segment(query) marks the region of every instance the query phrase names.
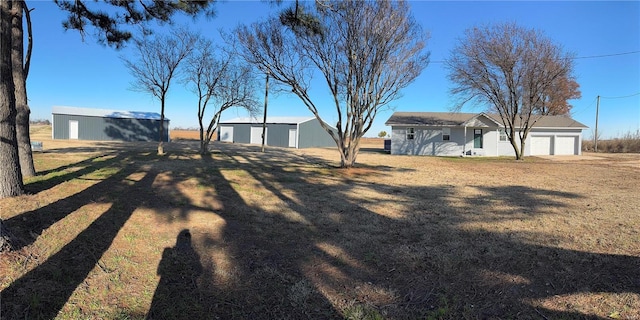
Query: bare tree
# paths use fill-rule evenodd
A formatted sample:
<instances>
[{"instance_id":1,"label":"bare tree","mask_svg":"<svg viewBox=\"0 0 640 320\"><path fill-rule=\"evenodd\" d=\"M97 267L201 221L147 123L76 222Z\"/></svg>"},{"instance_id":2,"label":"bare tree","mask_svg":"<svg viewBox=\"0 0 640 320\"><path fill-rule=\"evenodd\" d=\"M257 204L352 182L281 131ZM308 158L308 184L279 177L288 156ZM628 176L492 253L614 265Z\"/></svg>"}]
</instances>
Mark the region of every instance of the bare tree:
<instances>
[{"instance_id":1,"label":"bare tree","mask_svg":"<svg viewBox=\"0 0 640 320\"><path fill-rule=\"evenodd\" d=\"M200 154L208 154L208 146L215 132L222 112L232 107L241 107L253 114L258 110L258 103L255 97L256 87L256 82L250 66L240 64L234 60L232 54L220 50L216 53L214 47L209 40L200 40L195 51L187 60L185 74L187 83L191 85L192 91L198 95L198 117L200 133ZM205 130L204 123L205 113L209 104L213 105L213 114ZM221 57L216 59L216 54Z\"/></svg>"},{"instance_id":2,"label":"bare tree","mask_svg":"<svg viewBox=\"0 0 640 320\"><path fill-rule=\"evenodd\" d=\"M18 152L16 128L16 118L17 112L16 107L14 83L12 73L11 45L12 43L11 24L13 13L10 1L0 1L0 80L0 122L0 199L7 197L16 196L23 193L23 184Z\"/></svg>"},{"instance_id":3,"label":"bare tree","mask_svg":"<svg viewBox=\"0 0 640 320\"><path fill-rule=\"evenodd\" d=\"M2 76L0 80L0 154L0 198L21 194L23 188L22 175L15 174L22 171L21 161L32 161L31 153L27 149L31 147L28 138L28 127L24 125L29 123L29 111L26 102L26 89L20 89L16 98L12 56L17 57L17 41L23 42L22 36L16 36L16 46L12 46L12 30L20 26L11 22L20 12L14 10L22 10L27 21L29 43L26 56L30 57L31 39L29 11L23 1L1 1L1 34L10 38L2 39L0 49ZM153 20L164 22L169 21L175 12L182 12L194 17L203 12L208 15L212 15L211 0L195 1L170 1L158 0L146 2L140 1L116 1L94 2L55 0L56 4L63 10L69 13L67 21L62 25L67 29L77 29L84 35L88 24L93 27L99 40L118 48L132 37L132 33L123 28L130 25L144 26L146 22ZM29 67L28 58L23 63L15 63L24 73L25 80ZM22 151L26 151L26 156L13 156L18 154L19 143ZM26 103L20 103L22 94ZM17 81L19 88L22 81ZM10 95L7 90L14 91ZM16 99L18 99L18 105L16 109ZM104 10L105 6L111 10ZM21 18L13 21L22 21Z\"/></svg>"},{"instance_id":4,"label":"bare tree","mask_svg":"<svg viewBox=\"0 0 640 320\"><path fill-rule=\"evenodd\" d=\"M15 89L16 109L17 109L16 124L17 138L20 166L23 177L30 177L35 175L35 168L32 154L30 134L29 130L30 124L30 110L27 97L26 82L29 70L32 48L32 32L30 14L29 9L24 1L16 1L12 3L12 44L11 48L12 62L12 72ZM23 17L26 18L27 30L27 51L25 56L24 49L24 44Z\"/></svg>"},{"instance_id":5,"label":"bare tree","mask_svg":"<svg viewBox=\"0 0 640 320\"><path fill-rule=\"evenodd\" d=\"M165 103L167 94L170 88L171 82L177 74L179 65L194 49L195 44L197 40L197 36L184 29L174 31L168 35L157 35L152 38L144 37L139 40L135 40L135 45L137 52L137 60L134 61L123 58L124 63L136 80L132 84L132 88L137 91L148 93L159 99L161 106L159 130L159 134L158 155L164 154L163 145L165 138Z\"/></svg>"},{"instance_id":6,"label":"bare tree","mask_svg":"<svg viewBox=\"0 0 640 320\"><path fill-rule=\"evenodd\" d=\"M283 12L279 20L271 20L237 28L236 33L243 57L299 97L308 109L312 112L336 143L341 159L341 167L353 167L358 153L360 138L369 130L379 110L389 107L389 103L399 97L401 89L409 85L422 71L428 63L428 55L423 52L427 36L413 18L405 1L354 1L316 1L315 12L296 2L296 8ZM309 93L311 79L314 72L323 76L332 98L336 113L335 131L321 119L318 105Z\"/></svg>"},{"instance_id":7,"label":"bare tree","mask_svg":"<svg viewBox=\"0 0 640 320\"><path fill-rule=\"evenodd\" d=\"M499 114L510 142L518 160L523 159L526 138L530 130L536 123L545 107L545 99L551 97L558 98L552 94L557 90L564 79L572 80L573 61L571 55L563 52L561 48L536 30L530 30L509 23L489 26L482 28L472 28L467 30L464 37L458 42L446 64L450 72L449 78L455 85L451 92L461 98L461 103L456 107L461 108L466 102L473 101L487 105L490 110ZM562 96L565 102L571 96Z\"/></svg>"}]
</instances>

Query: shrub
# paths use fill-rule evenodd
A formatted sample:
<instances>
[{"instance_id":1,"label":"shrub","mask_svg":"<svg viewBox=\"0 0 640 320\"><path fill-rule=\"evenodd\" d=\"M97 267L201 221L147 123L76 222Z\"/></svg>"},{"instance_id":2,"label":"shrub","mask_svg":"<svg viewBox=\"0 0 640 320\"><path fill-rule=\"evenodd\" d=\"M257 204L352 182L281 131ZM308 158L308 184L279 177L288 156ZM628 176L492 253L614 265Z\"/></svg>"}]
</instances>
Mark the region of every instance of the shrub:
<instances>
[{"instance_id":1,"label":"shrub","mask_svg":"<svg viewBox=\"0 0 640 320\"><path fill-rule=\"evenodd\" d=\"M628 132L619 137L613 139L605 140L598 140L598 152L611 153L640 153L640 129L635 132ZM582 151L595 151L595 145L593 140L584 140L582 144Z\"/></svg>"}]
</instances>

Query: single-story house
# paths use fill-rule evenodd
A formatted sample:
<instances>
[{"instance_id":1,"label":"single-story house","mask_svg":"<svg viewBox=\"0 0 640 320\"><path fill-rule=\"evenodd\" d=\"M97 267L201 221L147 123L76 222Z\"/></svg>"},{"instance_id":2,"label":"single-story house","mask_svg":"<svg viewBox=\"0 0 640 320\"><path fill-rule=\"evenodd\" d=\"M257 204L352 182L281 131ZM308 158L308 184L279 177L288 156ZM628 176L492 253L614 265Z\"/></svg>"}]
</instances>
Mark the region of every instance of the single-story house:
<instances>
[{"instance_id":1,"label":"single-story house","mask_svg":"<svg viewBox=\"0 0 640 320\"><path fill-rule=\"evenodd\" d=\"M52 139L70 139L87 140L110 141L159 141L160 133L160 113L112 110L59 106L52 107ZM169 141L169 119L164 118L164 128L163 141Z\"/></svg>"},{"instance_id":2,"label":"single-story house","mask_svg":"<svg viewBox=\"0 0 640 320\"><path fill-rule=\"evenodd\" d=\"M297 148L326 147L330 147L337 146L329 134L320 124L319 120L314 117L267 117L266 126L266 137L265 144L269 146ZM218 140L224 142L255 144L262 144L263 119L259 119L250 117L243 117L220 122ZM329 126L332 130L336 130L333 127Z\"/></svg>"},{"instance_id":3,"label":"single-story house","mask_svg":"<svg viewBox=\"0 0 640 320\"><path fill-rule=\"evenodd\" d=\"M418 112L396 112L384 123L392 127L391 154L450 156L514 156L515 152L506 135L505 128L499 115L483 113ZM566 116L534 116L538 119L531 129L525 141L524 155L581 155L582 133L586 126Z\"/></svg>"}]
</instances>

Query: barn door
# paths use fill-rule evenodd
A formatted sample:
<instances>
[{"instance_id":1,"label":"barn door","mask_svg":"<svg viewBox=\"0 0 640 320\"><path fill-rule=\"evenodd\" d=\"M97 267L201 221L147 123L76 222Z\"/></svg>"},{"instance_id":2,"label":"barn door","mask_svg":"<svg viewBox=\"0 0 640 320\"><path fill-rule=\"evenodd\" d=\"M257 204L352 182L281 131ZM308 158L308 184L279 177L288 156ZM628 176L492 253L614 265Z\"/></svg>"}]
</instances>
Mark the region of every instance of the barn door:
<instances>
[{"instance_id":1,"label":"barn door","mask_svg":"<svg viewBox=\"0 0 640 320\"><path fill-rule=\"evenodd\" d=\"M288 146L292 148L296 148L297 136L297 129L289 129L289 137Z\"/></svg>"},{"instance_id":2,"label":"barn door","mask_svg":"<svg viewBox=\"0 0 640 320\"><path fill-rule=\"evenodd\" d=\"M251 127L250 144L262 144L262 136L263 128L261 127L253 126L255 127ZM269 145L268 144L267 141L268 133L268 128L266 128L265 133L265 144Z\"/></svg>"},{"instance_id":3,"label":"barn door","mask_svg":"<svg viewBox=\"0 0 640 320\"><path fill-rule=\"evenodd\" d=\"M234 138L233 135L234 131L234 127L232 126L221 126L219 130L219 140L223 142L234 142Z\"/></svg>"},{"instance_id":4,"label":"barn door","mask_svg":"<svg viewBox=\"0 0 640 320\"><path fill-rule=\"evenodd\" d=\"M76 120L69 120L69 139L78 139L78 134L79 128L78 121Z\"/></svg>"}]
</instances>

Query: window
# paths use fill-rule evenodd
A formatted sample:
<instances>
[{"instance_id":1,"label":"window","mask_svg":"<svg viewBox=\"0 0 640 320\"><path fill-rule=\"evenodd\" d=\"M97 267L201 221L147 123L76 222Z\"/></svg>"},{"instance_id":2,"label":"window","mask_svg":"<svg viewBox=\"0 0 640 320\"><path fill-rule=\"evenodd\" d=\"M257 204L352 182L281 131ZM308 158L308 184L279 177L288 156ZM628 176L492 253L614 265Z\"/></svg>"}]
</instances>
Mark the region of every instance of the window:
<instances>
[{"instance_id":1,"label":"window","mask_svg":"<svg viewBox=\"0 0 640 320\"><path fill-rule=\"evenodd\" d=\"M501 128L499 130L499 141L508 141L505 129Z\"/></svg>"},{"instance_id":2,"label":"window","mask_svg":"<svg viewBox=\"0 0 640 320\"><path fill-rule=\"evenodd\" d=\"M414 140L415 136L415 128L407 128L406 131L406 139L409 140Z\"/></svg>"},{"instance_id":3,"label":"window","mask_svg":"<svg viewBox=\"0 0 640 320\"><path fill-rule=\"evenodd\" d=\"M474 148L483 148L483 140L482 129L474 129Z\"/></svg>"},{"instance_id":4,"label":"window","mask_svg":"<svg viewBox=\"0 0 640 320\"><path fill-rule=\"evenodd\" d=\"M449 141L450 139L450 128L443 128L442 131L442 141Z\"/></svg>"}]
</instances>

